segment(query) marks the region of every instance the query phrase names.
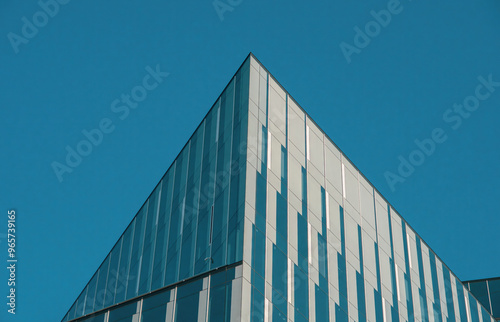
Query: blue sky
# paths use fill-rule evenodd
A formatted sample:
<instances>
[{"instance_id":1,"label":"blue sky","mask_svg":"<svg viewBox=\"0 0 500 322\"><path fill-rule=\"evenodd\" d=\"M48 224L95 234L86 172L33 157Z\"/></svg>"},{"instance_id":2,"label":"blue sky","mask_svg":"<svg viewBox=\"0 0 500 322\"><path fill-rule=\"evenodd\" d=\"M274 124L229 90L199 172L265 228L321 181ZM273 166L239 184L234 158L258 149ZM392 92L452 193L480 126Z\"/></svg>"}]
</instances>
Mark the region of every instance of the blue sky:
<instances>
[{"instance_id":1,"label":"blue sky","mask_svg":"<svg viewBox=\"0 0 500 322\"><path fill-rule=\"evenodd\" d=\"M0 3L0 101L1 173L0 188L0 257L6 266L7 210L17 211L17 321L60 320L66 312L249 52L253 52L258 58L456 274L463 280L499 276L500 257L498 243L500 185L499 148L500 120L499 1L489 0L472 2L372 1L365 3L338 1L280 1L218 0L218 12L212 1L69 1L65 4L46 6L47 15L37 1L8 1ZM82 131L90 131L102 125L108 132L72 170L63 174L61 183L53 169L54 161L64 165L68 146L75 149L85 137ZM113 112L113 102L134 93L141 100L126 112ZM151 89L143 93L133 89L157 68L156 77L147 78ZM0 271L0 294L7 294L7 271ZM2 303L1 320L14 320ZM414 161L413 169L399 164ZM434 150L428 141L434 137Z\"/></svg>"}]
</instances>

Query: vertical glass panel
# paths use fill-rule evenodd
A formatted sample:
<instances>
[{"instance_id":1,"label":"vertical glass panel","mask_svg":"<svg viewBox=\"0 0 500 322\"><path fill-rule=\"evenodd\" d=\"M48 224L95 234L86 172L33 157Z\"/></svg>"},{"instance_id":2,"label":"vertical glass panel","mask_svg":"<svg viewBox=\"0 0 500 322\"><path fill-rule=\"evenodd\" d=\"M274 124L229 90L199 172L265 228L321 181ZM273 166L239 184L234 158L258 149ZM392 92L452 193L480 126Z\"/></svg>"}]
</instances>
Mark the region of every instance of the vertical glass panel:
<instances>
[{"instance_id":1,"label":"vertical glass panel","mask_svg":"<svg viewBox=\"0 0 500 322\"><path fill-rule=\"evenodd\" d=\"M327 279L328 277L328 257L327 242L325 238L318 233L318 260L319 272L323 277Z\"/></svg>"},{"instance_id":2,"label":"vertical glass panel","mask_svg":"<svg viewBox=\"0 0 500 322\"><path fill-rule=\"evenodd\" d=\"M157 228L157 232L153 264L151 290L155 290L163 286L164 286L164 276L166 261L167 238L170 220L170 209L172 198L173 182L172 178L175 169L171 168L161 181L161 194L159 209Z\"/></svg>"},{"instance_id":3,"label":"vertical glass panel","mask_svg":"<svg viewBox=\"0 0 500 322\"><path fill-rule=\"evenodd\" d=\"M492 307L492 314L496 317L500 316L500 278L498 279L493 279L488 281L488 283L490 295Z\"/></svg>"},{"instance_id":4,"label":"vertical glass panel","mask_svg":"<svg viewBox=\"0 0 500 322\"><path fill-rule=\"evenodd\" d=\"M267 188L267 182L265 178L259 173L257 173L256 192L256 215L261 216L264 218L266 218Z\"/></svg>"},{"instance_id":5,"label":"vertical glass panel","mask_svg":"<svg viewBox=\"0 0 500 322\"><path fill-rule=\"evenodd\" d=\"M297 219L298 241L298 252L300 256L299 259L299 264L304 264L300 267L307 272L308 246L308 230L307 219L299 213L297 213Z\"/></svg>"},{"instance_id":6,"label":"vertical glass panel","mask_svg":"<svg viewBox=\"0 0 500 322\"><path fill-rule=\"evenodd\" d=\"M245 208L241 207L239 212L235 215L232 216L228 224L228 231L227 254L227 265L243 259L243 234L244 226L243 228L244 220L244 209Z\"/></svg>"},{"instance_id":7,"label":"vertical glass panel","mask_svg":"<svg viewBox=\"0 0 500 322\"><path fill-rule=\"evenodd\" d=\"M230 321L231 303L231 283L225 283L212 288L211 288L210 292L209 309L209 315L208 322L221 322Z\"/></svg>"},{"instance_id":8,"label":"vertical glass panel","mask_svg":"<svg viewBox=\"0 0 500 322\"><path fill-rule=\"evenodd\" d=\"M152 296L145 297L143 301L142 310L149 310L151 309L167 303L170 302L171 296L171 290L167 290L156 294Z\"/></svg>"},{"instance_id":9,"label":"vertical glass panel","mask_svg":"<svg viewBox=\"0 0 500 322\"><path fill-rule=\"evenodd\" d=\"M479 318L477 302L474 298L471 293L468 293L469 305L470 309L471 321L474 322L479 322Z\"/></svg>"},{"instance_id":10,"label":"vertical glass panel","mask_svg":"<svg viewBox=\"0 0 500 322\"><path fill-rule=\"evenodd\" d=\"M100 309L104 308L104 304L106 297L106 289L108 272L110 256L109 258L109 254L108 256L103 263L99 269L99 275L97 284L96 299L95 297L94 311L100 310Z\"/></svg>"},{"instance_id":11,"label":"vertical glass panel","mask_svg":"<svg viewBox=\"0 0 500 322\"><path fill-rule=\"evenodd\" d=\"M470 291L476 298L487 310L491 311L491 310L489 302L488 291L486 283L486 281L479 281L477 282L473 282L469 283L469 287Z\"/></svg>"},{"instance_id":12,"label":"vertical glass panel","mask_svg":"<svg viewBox=\"0 0 500 322\"><path fill-rule=\"evenodd\" d=\"M129 275L130 279L128 283L126 300L138 295L137 290L139 279L139 270L141 262L144 237L145 229L145 223L147 208L147 202L141 209L136 217L135 223L136 222L133 240L131 255Z\"/></svg>"},{"instance_id":13,"label":"vertical glass panel","mask_svg":"<svg viewBox=\"0 0 500 322\"><path fill-rule=\"evenodd\" d=\"M323 292L319 287L315 285L315 298L316 304L315 308L316 314L316 321L329 321L329 300L328 295Z\"/></svg>"},{"instance_id":14,"label":"vertical glass panel","mask_svg":"<svg viewBox=\"0 0 500 322\"><path fill-rule=\"evenodd\" d=\"M67 315L67 319L70 320L74 318L75 317L75 313L77 302L76 300L75 302L70 309Z\"/></svg>"},{"instance_id":15,"label":"vertical glass panel","mask_svg":"<svg viewBox=\"0 0 500 322\"><path fill-rule=\"evenodd\" d=\"M273 245L273 258L272 265L273 263L272 276L272 287L276 290L286 299L287 295L287 280L288 282L287 273L287 259L286 255L277 248L276 245Z\"/></svg>"},{"instance_id":16,"label":"vertical glass panel","mask_svg":"<svg viewBox=\"0 0 500 322\"><path fill-rule=\"evenodd\" d=\"M158 195L162 185L158 185L154 192L152 194L149 199L147 210L147 216L145 222L146 225L145 230L144 244L142 254L142 260L140 272L139 294L143 294L150 291L151 275L154 246L154 242L156 237L156 231L158 208L157 199L158 201Z\"/></svg>"},{"instance_id":17,"label":"vertical glass panel","mask_svg":"<svg viewBox=\"0 0 500 322\"><path fill-rule=\"evenodd\" d=\"M239 207L240 207L244 204L245 188L245 183L244 185L246 171L245 170L245 152L241 151L242 142L241 141L240 125L239 124L235 130L231 155L231 162L228 167L230 171L230 196L229 215L230 217L234 215Z\"/></svg>"},{"instance_id":18,"label":"vertical glass panel","mask_svg":"<svg viewBox=\"0 0 500 322\"><path fill-rule=\"evenodd\" d=\"M114 304L115 295L118 277L119 271L118 272L119 267L119 263L121 250L121 244L122 240L120 239L113 249L110 256L111 256L109 267L109 270L106 289L106 294L104 303L104 307L108 307Z\"/></svg>"},{"instance_id":19,"label":"vertical glass panel","mask_svg":"<svg viewBox=\"0 0 500 322\"><path fill-rule=\"evenodd\" d=\"M295 301L294 305L298 312L304 316L309 318L309 299L308 295L309 289L308 282L308 278L307 274L302 271L298 266L294 265L294 297Z\"/></svg>"},{"instance_id":20,"label":"vertical glass panel","mask_svg":"<svg viewBox=\"0 0 500 322\"><path fill-rule=\"evenodd\" d=\"M450 320L455 321L455 312L453 300L453 293L450 276L450 272L447 268L443 266L443 276L446 299L448 317Z\"/></svg>"},{"instance_id":21,"label":"vertical glass panel","mask_svg":"<svg viewBox=\"0 0 500 322\"><path fill-rule=\"evenodd\" d=\"M131 253L131 247L133 239L135 225L136 219L134 219L127 229L122 237L122 247L119 267L117 275L117 279L115 295L115 303L119 303L124 301L126 297L126 291L129 281L134 281L129 274L130 257Z\"/></svg>"},{"instance_id":22,"label":"vertical glass panel","mask_svg":"<svg viewBox=\"0 0 500 322\"><path fill-rule=\"evenodd\" d=\"M94 307L95 297L97 286L98 274L99 272L100 271L96 272L91 280L88 285L88 288L85 305L84 315L94 312Z\"/></svg>"},{"instance_id":23,"label":"vertical glass panel","mask_svg":"<svg viewBox=\"0 0 500 322\"><path fill-rule=\"evenodd\" d=\"M205 122L202 122L201 124L193 135L191 139L190 155L189 160L189 176L190 178L194 176L198 177L202 162L203 150L204 138L204 134Z\"/></svg>"},{"instance_id":24,"label":"vertical glass panel","mask_svg":"<svg viewBox=\"0 0 500 322\"><path fill-rule=\"evenodd\" d=\"M201 279L196 279L196 280L180 286L177 289L177 299L180 299L189 296L193 294L197 294L202 290L203 286L203 280Z\"/></svg>"},{"instance_id":25,"label":"vertical glass panel","mask_svg":"<svg viewBox=\"0 0 500 322\"><path fill-rule=\"evenodd\" d=\"M75 315L75 317L79 317L83 315L84 315L84 311L86 299L86 295L88 290L88 286L87 286L79 297L77 301Z\"/></svg>"},{"instance_id":26,"label":"vertical glass panel","mask_svg":"<svg viewBox=\"0 0 500 322\"><path fill-rule=\"evenodd\" d=\"M165 321L166 317L166 304L146 311L143 311L141 315L141 321L147 322L150 321Z\"/></svg>"},{"instance_id":27,"label":"vertical glass panel","mask_svg":"<svg viewBox=\"0 0 500 322\"><path fill-rule=\"evenodd\" d=\"M194 268L193 262L194 250L194 242L195 233L194 229L195 229L196 222L192 221L188 223L187 222L183 230L180 262L179 279L184 279L192 276Z\"/></svg>"},{"instance_id":28,"label":"vertical glass panel","mask_svg":"<svg viewBox=\"0 0 500 322\"><path fill-rule=\"evenodd\" d=\"M199 204L198 225L196 246L195 263L195 274L208 270L208 267L210 255L210 231L213 202L214 202L215 188L215 176L214 176L216 164L215 157L211 159L207 159L204 156L201 177ZM207 139L208 132L205 138L205 142ZM208 130L208 122L207 124L207 132Z\"/></svg>"},{"instance_id":29,"label":"vertical glass panel","mask_svg":"<svg viewBox=\"0 0 500 322\"><path fill-rule=\"evenodd\" d=\"M191 295L177 300L176 303L176 317L175 321L198 321L198 310L199 292ZM195 303L195 305L192 304Z\"/></svg>"},{"instance_id":30,"label":"vertical glass panel","mask_svg":"<svg viewBox=\"0 0 500 322\"><path fill-rule=\"evenodd\" d=\"M481 313L483 322L489 322L491 321L491 317L489 312L483 307L481 307Z\"/></svg>"},{"instance_id":31,"label":"vertical glass panel","mask_svg":"<svg viewBox=\"0 0 500 322\"><path fill-rule=\"evenodd\" d=\"M214 205L213 220L213 229L212 236L213 234L212 245L212 255L211 253L212 261L212 268L219 267L225 264L226 257L227 227L228 196L229 190L228 188L225 188L216 200Z\"/></svg>"},{"instance_id":32,"label":"vertical glass panel","mask_svg":"<svg viewBox=\"0 0 500 322\"><path fill-rule=\"evenodd\" d=\"M118 307L119 308L112 309L109 313L109 322L124 321L128 321L133 322L132 317L137 313L137 309L138 305L137 302L133 302L133 303Z\"/></svg>"},{"instance_id":33,"label":"vertical glass panel","mask_svg":"<svg viewBox=\"0 0 500 322\"><path fill-rule=\"evenodd\" d=\"M234 120L234 124L238 124L241 120L246 119L248 110L249 90L250 67L249 60L247 60L238 72L235 77L235 81Z\"/></svg>"},{"instance_id":34,"label":"vertical glass panel","mask_svg":"<svg viewBox=\"0 0 500 322\"><path fill-rule=\"evenodd\" d=\"M176 209L184 207L185 195L185 187L187 178L187 174L188 166L187 168L189 153L189 142L183 150L176 160L176 164L174 180L174 187L172 203L172 209ZM180 224L182 224L182 217L179 221Z\"/></svg>"},{"instance_id":35,"label":"vertical glass panel","mask_svg":"<svg viewBox=\"0 0 500 322\"><path fill-rule=\"evenodd\" d=\"M263 277L265 276L265 234L252 224L253 231L252 242L252 268L259 274Z\"/></svg>"},{"instance_id":36,"label":"vertical glass panel","mask_svg":"<svg viewBox=\"0 0 500 322\"><path fill-rule=\"evenodd\" d=\"M251 308L250 313L251 311L251 322L264 322L264 296L254 287L252 287L252 291Z\"/></svg>"},{"instance_id":37,"label":"vertical glass panel","mask_svg":"<svg viewBox=\"0 0 500 322\"><path fill-rule=\"evenodd\" d=\"M219 138L222 142L226 141L225 137L230 137L231 132L230 127L232 126L233 114L234 90L234 77L230 83L222 94L221 97L220 121Z\"/></svg>"},{"instance_id":38,"label":"vertical glass panel","mask_svg":"<svg viewBox=\"0 0 500 322\"><path fill-rule=\"evenodd\" d=\"M183 208L182 206L178 206L177 208L172 211L169 234L165 277L165 285L169 285L176 282L178 277L178 271L179 255L181 240L180 227L182 222Z\"/></svg>"},{"instance_id":39,"label":"vertical glass panel","mask_svg":"<svg viewBox=\"0 0 500 322\"><path fill-rule=\"evenodd\" d=\"M287 253L287 245L288 225L287 221L288 217L287 210L287 201L285 197L280 193L276 192L277 197L276 198L276 221L277 241L277 245L283 252Z\"/></svg>"},{"instance_id":40,"label":"vertical glass panel","mask_svg":"<svg viewBox=\"0 0 500 322\"><path fill-rule=\"evenodd\" d=\"M203 160L203 166L206 166L210 160L214 159L217 151L216 145L217 147L218 131L218 124L219 104L220 102L218 101L211 110L207 116L205 120L205 133L204 137Z\"/></svg>"},{"instance_id":41,"label":"vertical glass panel","mask_svg":"<svg viewBox=\"0 0 500 322\"><path fill-rule=\"evenodd\" d=\"M201 181L200 176L203 136L203 127L200 127L191 140L190 158L188 171L189 175L186 191L186 201L182 233L182 240L179 278L182 279L192 276L194 272L194 265L195 247L196 231L198 220L198 216L201 211L199 206L200 198L200 185ZM206 203L201 206L206 207Z\"/></svg>"},{"instance_id":42,"label":"vertical glass panel","mask_svg":"<svg viewBox=\"0 0 500 322\"><path fill-rule=\"evenodd\" d=\"M459 314L461 322L462 321L468 321L467 313L465 305L464 291L464 287L458 279L456 281L457 295L459 310Z\"/></svg>"}]
</instances>

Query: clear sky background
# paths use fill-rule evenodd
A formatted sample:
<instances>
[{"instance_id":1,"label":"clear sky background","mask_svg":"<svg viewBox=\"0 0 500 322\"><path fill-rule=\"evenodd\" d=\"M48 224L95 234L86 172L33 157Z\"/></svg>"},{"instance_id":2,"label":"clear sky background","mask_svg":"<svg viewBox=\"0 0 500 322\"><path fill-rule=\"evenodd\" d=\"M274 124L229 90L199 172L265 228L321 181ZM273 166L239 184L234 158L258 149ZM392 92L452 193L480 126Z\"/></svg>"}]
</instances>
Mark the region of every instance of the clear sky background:
<instances>
[{"instance_id":1,"label":"clear sky background","mask_svg":"<svg viewBox=\"0 0 500 322\"><path fill-rule=\"evenodd\" d=\"M0 268L6 266L7 210L17 210L17 313L15 318L6 314L7 269L0 269L0 321L60 321L249 52L259 59L461 280L499 276L500 179L500 85L480 88L478 101L474 100L480 76L500 83L500 4L497 0L440 2L419 0L383 1L303 1L221 0L228 6L221 19L211 1L68 1L46 20L37 1L4 1L0 5ZM114 128L71 173L65 173L60 183L52 167L53 162L65 163L67 145L75 149L84 136L81 131L95 129L104 118L110 119ZM170 74L122 121L111 109L112 102L142 83L147 65ZM427 140L438 127L448 138L392 190L384 175L388 171L398 175L399 155L406 159L418 148L414 140ZM459 121L455 112L446 111L463 102L480 106ZM371 12L392 9L391 19L377 30ZM369 27L369 42L356 36L355 28ZM355 39L361 47L346 56L340 47L355 46ZM37 30L22 26L36 18Z\"/></svg>"}]
</instances>

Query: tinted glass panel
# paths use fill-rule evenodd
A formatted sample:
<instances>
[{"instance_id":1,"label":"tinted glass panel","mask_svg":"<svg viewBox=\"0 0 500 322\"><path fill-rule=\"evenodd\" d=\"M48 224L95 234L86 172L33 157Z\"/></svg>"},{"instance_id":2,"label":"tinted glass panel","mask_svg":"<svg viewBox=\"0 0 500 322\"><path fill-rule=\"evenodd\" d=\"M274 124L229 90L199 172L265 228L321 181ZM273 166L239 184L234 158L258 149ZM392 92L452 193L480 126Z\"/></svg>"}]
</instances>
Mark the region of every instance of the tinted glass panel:
<instances>
[{"instance_id":1,"label":"tinted glass panel","mask_svg":"<svg viewBox=\"0 0 500 322\"><path fill-rule=\"evenodd\" d=\"M182 299L177 300L176 313L176 321L180 322L183 321L187 322L190 321L197 321L198 315L198 300L199 296L198 292Z\"/></svg>"}]
</instances>

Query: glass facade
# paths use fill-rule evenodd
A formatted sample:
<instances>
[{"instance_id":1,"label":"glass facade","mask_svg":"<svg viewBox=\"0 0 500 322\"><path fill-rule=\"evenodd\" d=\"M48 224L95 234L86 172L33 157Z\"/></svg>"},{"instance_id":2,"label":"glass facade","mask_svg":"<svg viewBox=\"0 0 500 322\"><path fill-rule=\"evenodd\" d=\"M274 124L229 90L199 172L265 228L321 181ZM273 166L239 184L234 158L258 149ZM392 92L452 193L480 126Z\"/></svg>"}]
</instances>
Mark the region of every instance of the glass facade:
<instances>
[{"instance_id":1,"label":"glass facade","mask_svg":"<svg viewBox=\"0 0 500 322\"><path fill-rule=\"evenodd\" d=\"M222 267L241 262L243 251L243 228L246 166L246 145L248 106L249 59L247 59L234 76L158 184L66 315L63 321L69 321L163 288L172 286L179 282ZM192 321L187 318L193 311L177 312L177 321Z\"/></svg>"},{"instance_id":2,"label":"glass facade","mask_svg":"<svg viewBox=\"0 0 500 322\"><path fill-rule=\"evenodd\" d=\"M495 278L487 279L469 281L463 282L466 287L486 309L490 314L494 316L497 321L500 321L500 277Z\"/></svg>"},{"instance_id":3,"label":"glass facade","mask_svg":"<svg viewBox=\"0 0 500 322\"><path fill-rule=\"evenodd\" d=\"M63 320L94 321L214 321L382 321L450 321L487 322L494 321L491 315L346 157L256 59L250 54L94 276L68 312ZM226 271L224 279L220 271Z\"/></svg>"}]
</instances>

